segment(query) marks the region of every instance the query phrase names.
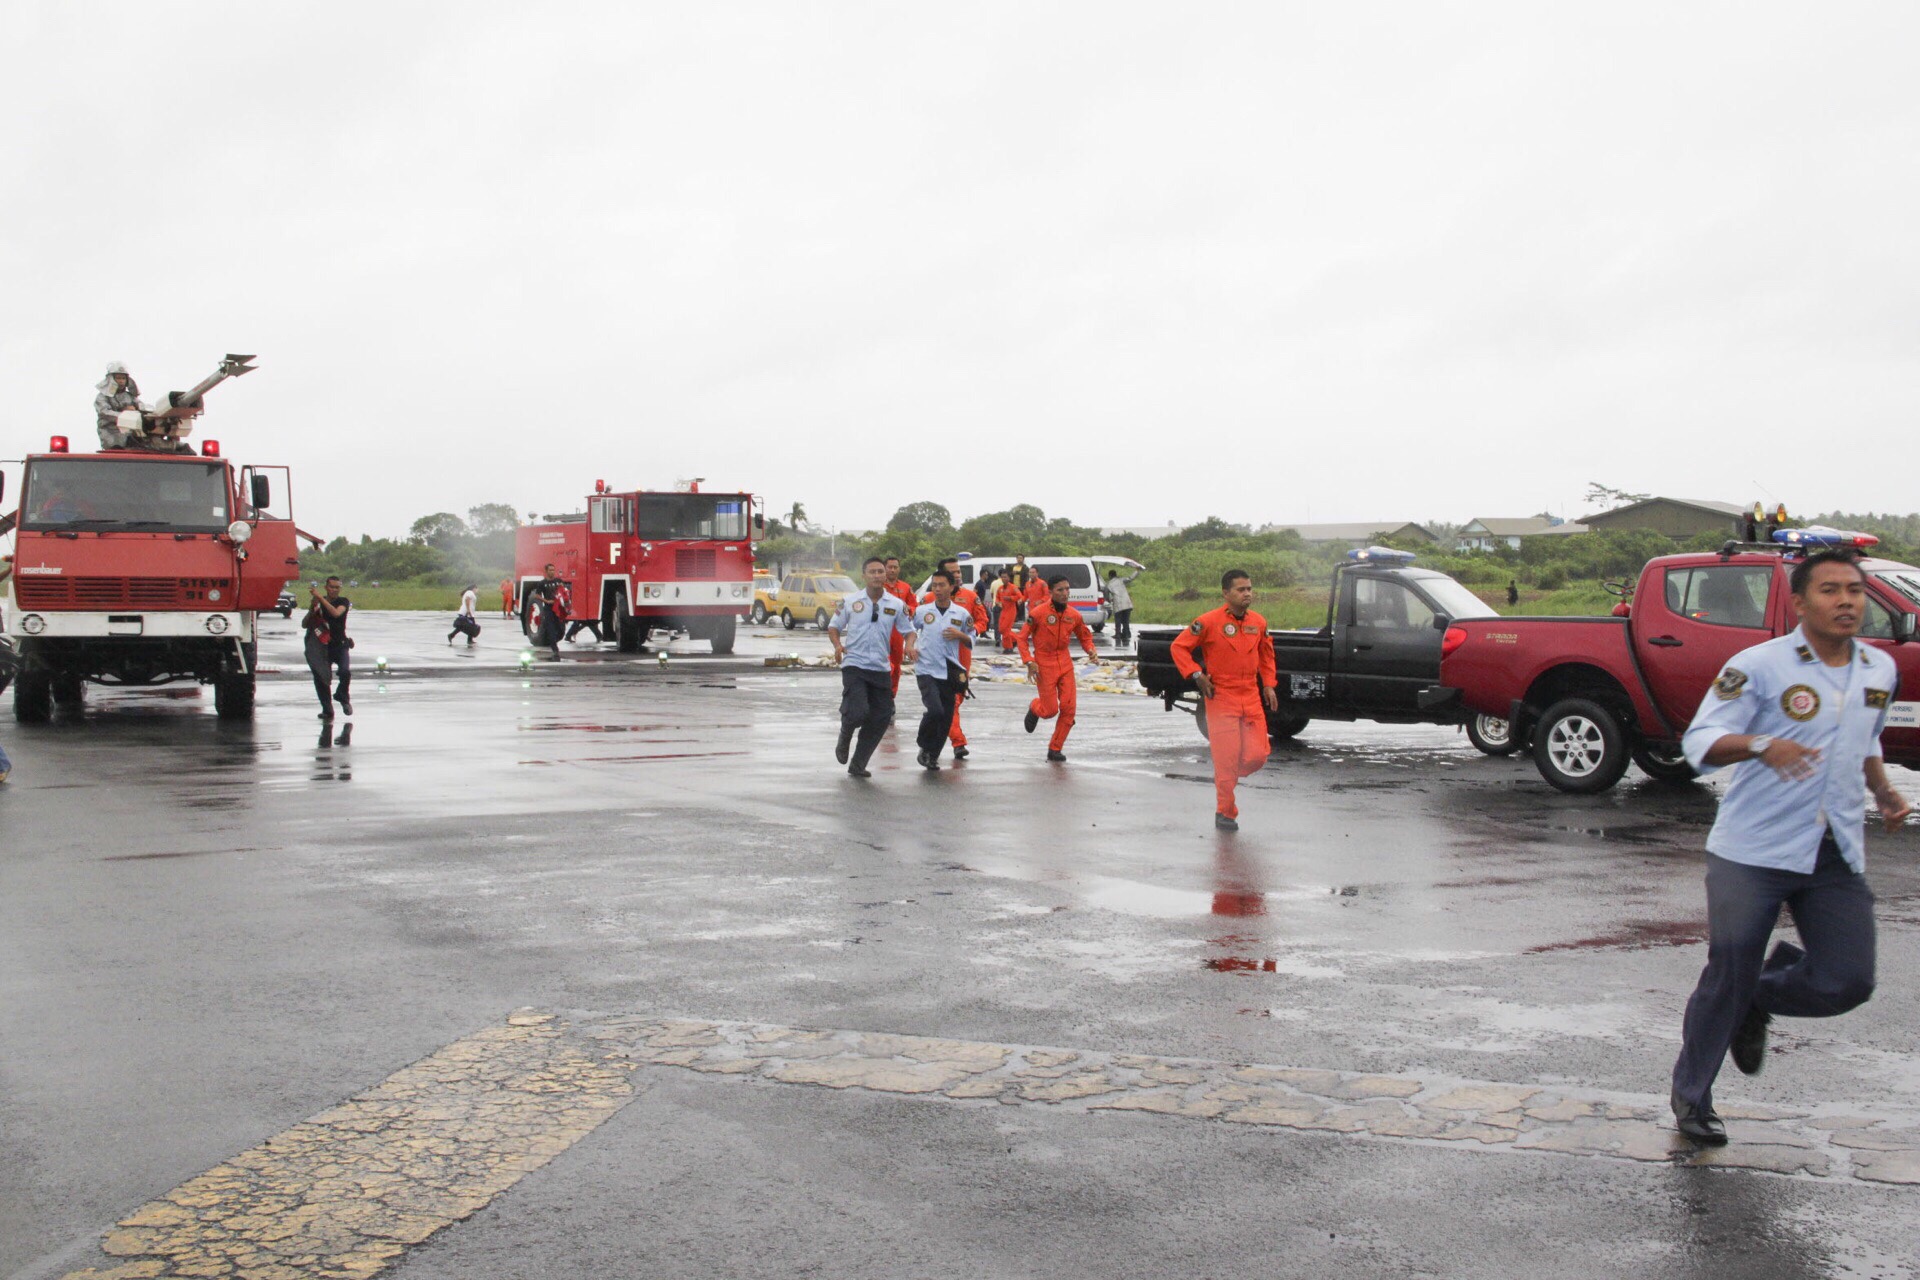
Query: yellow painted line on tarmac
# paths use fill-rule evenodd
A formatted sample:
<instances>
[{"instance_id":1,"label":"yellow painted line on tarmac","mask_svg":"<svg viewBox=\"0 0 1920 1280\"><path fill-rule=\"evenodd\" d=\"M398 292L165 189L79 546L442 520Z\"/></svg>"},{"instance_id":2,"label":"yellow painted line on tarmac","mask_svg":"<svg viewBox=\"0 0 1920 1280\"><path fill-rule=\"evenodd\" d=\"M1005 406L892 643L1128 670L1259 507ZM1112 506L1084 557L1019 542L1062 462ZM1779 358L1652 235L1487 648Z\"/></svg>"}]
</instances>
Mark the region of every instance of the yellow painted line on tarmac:
<instances>
[{"instance_id":1,"label":"yellow painted line on tarmac","mask_svg":"<svg viewBox=\"0 0 1920 1280\"><path fill-rule=\"evenodd\" d=\"M367 1091L274 1136L174 1189L121 1220L101 1244L113 1262L69 1273L65 1280L164 1280L229 1277L247 1280L372 1277L440 1229L467 1217L594 1130L633 1096L631 1069L578 1042L552 1015L525 1011L406 1067Z\"/></svg>"}]
</instances>

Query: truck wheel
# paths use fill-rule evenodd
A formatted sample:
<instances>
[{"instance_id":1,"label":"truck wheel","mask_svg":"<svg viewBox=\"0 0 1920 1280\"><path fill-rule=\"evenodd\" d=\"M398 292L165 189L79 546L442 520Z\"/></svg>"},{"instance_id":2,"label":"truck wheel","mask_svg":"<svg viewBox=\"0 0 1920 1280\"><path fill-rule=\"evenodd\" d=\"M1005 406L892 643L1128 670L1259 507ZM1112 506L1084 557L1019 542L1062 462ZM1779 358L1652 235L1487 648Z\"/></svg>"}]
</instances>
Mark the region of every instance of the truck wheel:
<instances>
[{"instance_id":1,"label":"truck wheel","mask_svg":"<svg viewBox=\"0 0 1920 1280\"><path fill-rule=\"evenodd\" d=\"M737 622L735 615L726 615L714 621L708 636L713 653L717 655L731 654L734 650Z\"/></svg>"},{"instance_id":2,"label":"truck wheel","mask_svg":"<svg viewBox=\"0 0 1920 1280\"><path fill-rule=\"evenodd\" d=\"M1560 790L1575 794L1595 794L1611 788L1622 776L1630 759L1626 737L1613 712L1587 698L1569 697L1551 705L1533 732L1533 751L1537 767L1544 779Z\"/></svg>"},{"instance_id":3,"label":"truck wheel","mask_svg":"<svg viewBox=\"0 0 1920 1280\"><path fill-rule=\"evenodd\" d=\"M1466 732L1470 742L1478 751L1491 756L1508 756L1519 750L1523 744L1514 737L1511 724L1506 719L1478 713L1466 721Z\"/></svg>"},{"instance_id":4,"label":"truck wheel","mask_svg":"<svg viewBox=\"0 0 1920 1280\"><path fill-rule=\"evenodd\" d=\"M14 709L16 721L25 724L44 724L50 720L52 712L52 679L48 673L22 670L16 677L14 689Z\"/></svg>"},{"instance_id":5,"label":"truck wheel","mask_svg":"<svg viewBox=\"0 0 1920 1280\"><path fill-rule=\"evenodd\" d=\"M56 706L80 706L84 701L84 681L81 677L72 675L63 675L52 678L51 695Z\"/></svg>"},{"instance_id":6,"label":"truck wheel","mask_svg":"<svg viewBox=\"0 0 1920 1280\"><path fill-rule=\"evenodd\" d=\"M523 635L530 640L534 637L535 630L534 619L534 603L530 600L521 606L520 617Z\"/></svg>"},{"instance_id":7,"label":"truck wheel","mask_svg":"<svg viewBox=\"0 0 1920 1280\"><path fill-rule=\"evenodd\" d=\"M1640 769L1657 782L1679 785L1689 784L1697 780L1698 774L1688 762L1678 744L1641 742L1632 747L1631 759Z\"/></svg>"},{"instance_id":8,"label":"truck wheel","mask_svg":"<svg viewBox=\"0 0 1920 1280\"><path fill-rule=\"evenodd\" d=\"M780 615L783 627L788 630L794 629L796 624L790 610L783 608Z\"/></svg>"},{"instance_id":9,"label":"truck wheel","mask_svg":"<svg viewBox=\"0 0 1920 1280\"><path fill-rule=\"evenodd\" d=\"M1298 735L1310 722L1310 716L1280 712L1267 715L1267 728L1270 742L1275 744L1290 740Z\"/></svg>"},{"instance_id":10,"label":"truck wheel","mask_svg":"<svg viewBox=\"0 0 1920 1280\"><path fill-rule=\"evenodd\" d=\"M818 609L814 616L814 623L817 629L824 631L827 627L831 619L829 614L824 609Z\"/></svg>"},{"instance_id":11,"label":"truck wheel","mask_svg":"<svg viewBox=\"0 0 1920 1280\"><path fill-rule=\"evenodd\" d=\"M624 653L637 653L641 650L649 630L648 625L642 620L627 614L620 614L617 620L617 643L618 651Z\"/></svg>"},{"instance_id":12,"label":"truck wheel","mask_svg":"<svg viewBox=\"0 0 1920 1280\"><path fill-rule=\"evenodd\" d=\"M1210 740L1210 736L1206 713L1205 704L1201 703L1194 708L1193 718L1199 733L1203 740Z\"/></svg>"},{"instance_id":13,"label":"truck wheel","mask_svg":"<svg viewBox=\"0 0 1920 1280\"><path fill-rule=\"evenodd\" d=\"M225 720L248 720L253 718L256 686L254 674L250 671L244 674L236 673L219 676L214 683L216 717Z\"/></svg>"},{"instance_id":14,"label":"truck wheel","mask_svg":"<svg viewBox=\"0 0 1920 1280\"><path fill-rule=\"evenodd\" d=\"M763 602L756 600L752 606L751 619L755 625L765 625L768 619L768 614Z\"/></svg>"}]
</instances>

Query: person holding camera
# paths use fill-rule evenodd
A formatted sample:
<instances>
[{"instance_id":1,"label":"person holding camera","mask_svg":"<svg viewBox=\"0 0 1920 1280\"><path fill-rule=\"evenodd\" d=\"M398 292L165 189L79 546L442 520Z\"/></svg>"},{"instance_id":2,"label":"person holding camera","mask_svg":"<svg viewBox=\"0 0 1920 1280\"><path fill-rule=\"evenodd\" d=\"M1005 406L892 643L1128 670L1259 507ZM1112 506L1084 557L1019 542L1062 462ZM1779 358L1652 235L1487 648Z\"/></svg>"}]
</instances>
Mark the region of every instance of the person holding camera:
<instances>
[{"instance_id":1,"label":"person holding camera","mask_svg":"<svg viewBox=\"0 0 1920 1280\"><path fill-rule=\"evenodd\" d=\"M310 606L303 621L305 632L305 654L321 706L319 718L331 721L334 717L333 703L337 702L347 717L354 715L350 699L350 651L352 644L345 631L351 601L340 594L341 580L335 576L325 580L325 594L316 586L310 586ZM329 695L329 681L334 668L338 673L337 688Z\"/></svg>"}]
</instances>

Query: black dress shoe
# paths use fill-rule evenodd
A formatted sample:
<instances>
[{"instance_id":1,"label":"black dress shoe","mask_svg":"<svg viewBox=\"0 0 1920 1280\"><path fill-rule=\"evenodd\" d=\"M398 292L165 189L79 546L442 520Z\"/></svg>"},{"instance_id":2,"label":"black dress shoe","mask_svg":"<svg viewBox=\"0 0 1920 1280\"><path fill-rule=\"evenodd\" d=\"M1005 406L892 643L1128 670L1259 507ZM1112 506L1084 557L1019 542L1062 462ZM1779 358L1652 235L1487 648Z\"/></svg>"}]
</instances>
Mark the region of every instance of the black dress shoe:
<instances>
[{"instance_id":1,"label":"black dress shoe","mask_svg":"<svg viewBox=\"0 0 1920 1280\"><path fill-rule=\"evenodd\" d=\"M871 777L870 771L858 765L853 765L848 768L848 772L850 776L863 779Z\"/></svg>"},{"instance_id":2,"label":"black dress shoe","mask_svg":"<svg viewBox=\"0 0 1920 1280\"><path fill-rule=\"evenodd\" d=\"M953 755L956 760L966 759L970 753L968 747L964 745L956 745L953 749Z\"/></svg>"},{"instance_id":3,"label":"black dress shoe","mask_svg":"<svg viewBox=\"0 0 1920 1280\"><path fill-rule=\"evenodd\" d=\"M929 752L922 750L917 753L917 761L924 769L936 771L940 769L939 763Z\"/></svg>"},{"instance_id":4,"label":"black dress shoe","mask_svg":"<svg viewBox=\"0 0 1920 1280\"><path fill-rule=\"evenodd\" d=\"M1728 1138L1724 1123L1718 1115L1709 1109L1703 1109L1681 1099L1676 1093L1671 1098L1671 1103L1676 1119L1676 1129L1692 1141L1711 1146L1726 1145Z\"/></svg>"},{"instance_id":5,"label":"black dress shoe","mask_svg":"<svg viewBox=\"0 0 1920 1280\"><path fill-rule=\"evenodd\" d=\"M1757 1075L1764 1065L1770 1016L1756 1004L1752 1004L1734 1033L1730 1043L1730 1053L1736 1067L1744 1074Z\"/></svg>"},{"instance_id":6,"label":"black dress shoe","mask_svg":"<svg viewBox=\"0 0 1920 1280\"><path fill-rule=\"evenodd\" d=\"M843 726L838 737L835 750L835 758L838 763L844 764L848 762L851 744L854 733L854 728Z\"/></svg>"},{"instance_id":7,"label":"black dress shoe","mask_svg":"<svg viewBox=\"0 0 1920 1280\"><path fill-rule=\"evenodd\" d=\"M1058 763L1065 762L1067 758L1063 752L1051 749L1047 752L1046 759L1050 762Z\"/></svg>"},{"instance_id":8,"label":"black dress shoe","mask_svg":"<svg viewBox=\"0 0 1920 1280\"><path fill-rule=\"evenodd\" d=\"M1037 713L1030 709L1025 713L1024 722L1024 727L1026 732L1030 734L1034 732L1040 718Z\"/></svg>"}]
</instances>

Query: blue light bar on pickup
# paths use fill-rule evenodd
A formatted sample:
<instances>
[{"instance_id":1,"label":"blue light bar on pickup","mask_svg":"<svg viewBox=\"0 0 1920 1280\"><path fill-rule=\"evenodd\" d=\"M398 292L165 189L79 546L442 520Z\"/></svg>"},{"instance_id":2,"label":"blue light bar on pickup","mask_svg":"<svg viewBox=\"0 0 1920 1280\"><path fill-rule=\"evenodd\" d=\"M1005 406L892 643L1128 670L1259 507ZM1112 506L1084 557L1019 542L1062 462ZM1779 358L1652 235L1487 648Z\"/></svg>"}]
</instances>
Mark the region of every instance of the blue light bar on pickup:
<instances>
[{"instance_id":1,"label":"blue light bar on pickup","mask_svg":"<svg viewBox=\"0 0 1920 1280\"><path fill-rule=\"evenodd\" d=\"M1849 531L1842 531L1823 526L1811 526L1802 528L1776 530L1772 536L1773 541L1792 547L1839 547L1860 548L1871 547L1879 544L1879 539L1873 535Z\"/></svg>"},{"instance_id":2,"label":"blue light bar on pickup","mask_svg":"<svg viewBox=\"0 0 1920 1280\"><path fill-rule=\"evenodd\" d=\"M1356 564L1373 564L1404 565L1412 562L1417 558L1415 553L1377 546L1349 550L1346 554L1347 561Z\"/></svg>"}]
</instances>

